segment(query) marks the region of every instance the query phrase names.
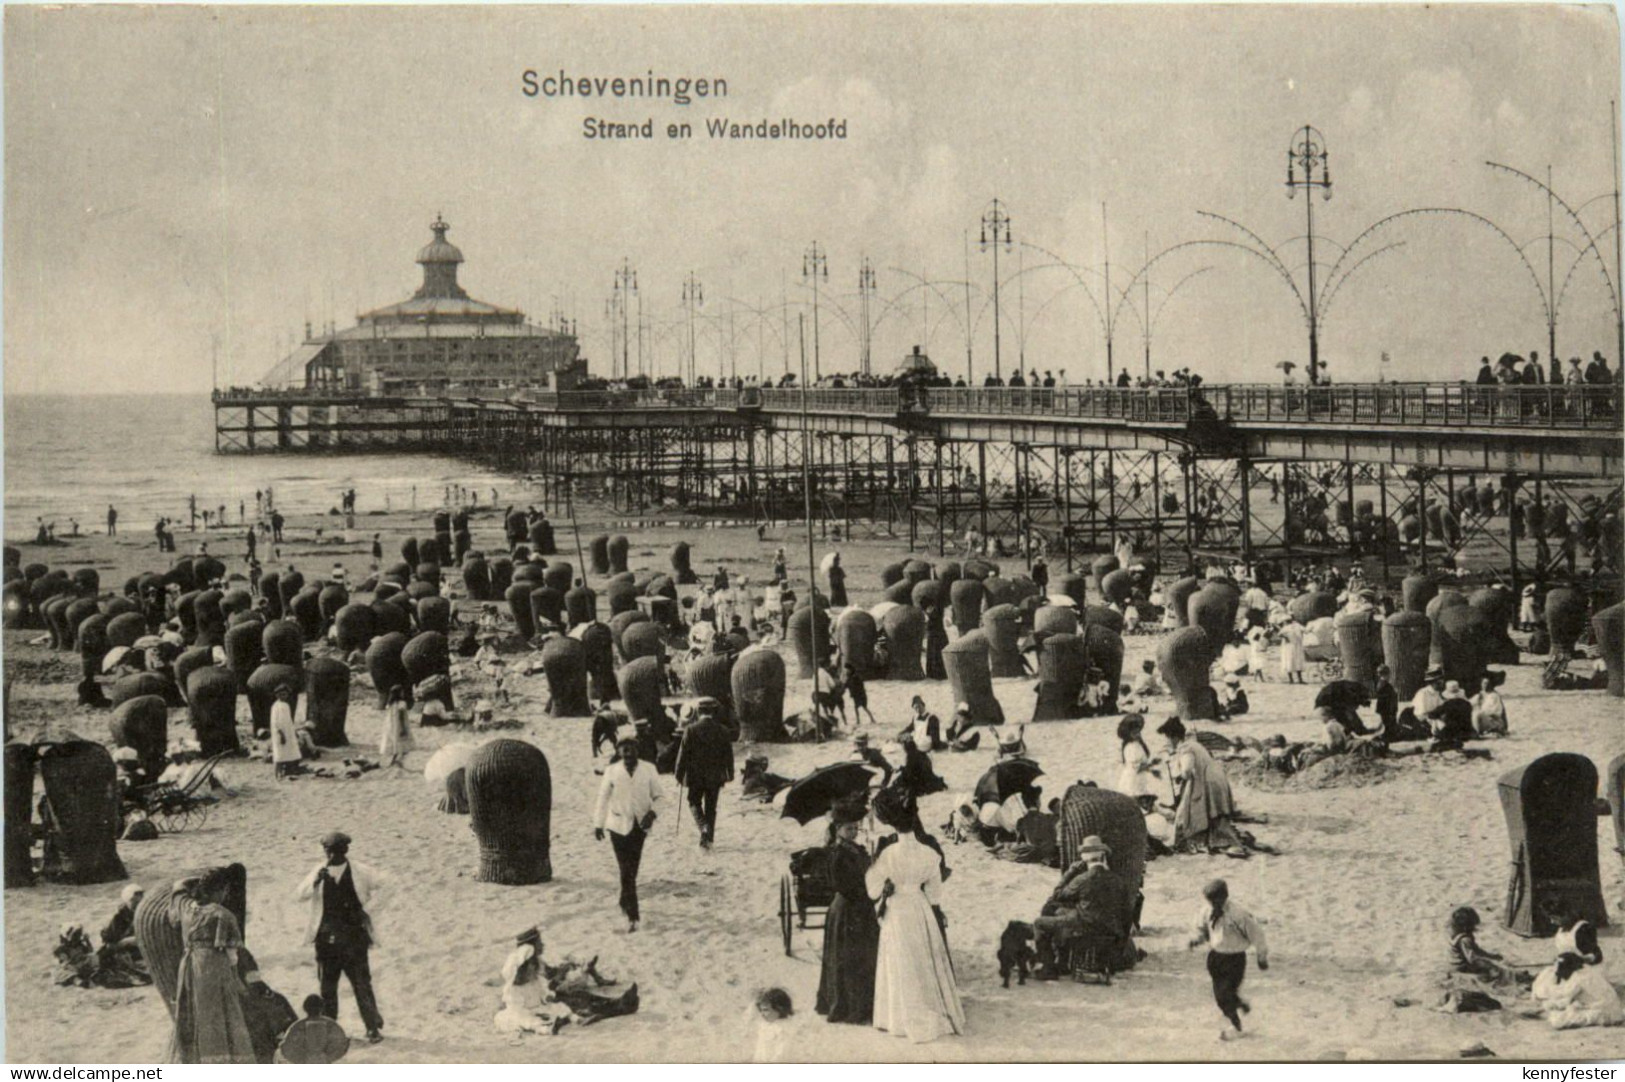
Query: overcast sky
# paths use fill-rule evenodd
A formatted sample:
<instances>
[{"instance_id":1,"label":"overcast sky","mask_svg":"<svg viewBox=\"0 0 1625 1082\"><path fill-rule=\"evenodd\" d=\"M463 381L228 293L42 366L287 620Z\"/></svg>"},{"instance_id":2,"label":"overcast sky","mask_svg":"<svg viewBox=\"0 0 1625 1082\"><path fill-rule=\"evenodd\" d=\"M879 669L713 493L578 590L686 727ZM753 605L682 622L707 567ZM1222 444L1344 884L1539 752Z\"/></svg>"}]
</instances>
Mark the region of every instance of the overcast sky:
<instances>
[{"instance_id":1,"label":"overcast sky","mask_svg":"<svg viewBox=\"0 0 1625 1082\"><path fill-rule=\"evenodd\" d=\"M1334 198L1315 204L1322 294L1340 250L1376 219L1414 207L1460 207L1492 220L1525 249L1530 269L1494 230L1459 215L1409 217L1367 239L1342 267L1391 242L1404 244L1366 264L1329 305L1321 347L1337 380L1375 379L1385 350L1391 379L1469 375L1479 354L1545 349L1546 199L1536 188L1484 166L1494 159L1545 177L1577 207L1595 232L1614 220L1610 107L1620 76L1611 8L1438 8L887 8L773 9L7 8L5 14L5 391L206 391L216 341L222 382L253 382L287 352L306 319L350 325L357 311L403 299L420 279L412 258L442 211L467 259L461 281L475 297L547 317L557 303L577 319L596 370L606 367L604 303L622 256L637 265L652 358L667 372L675 365L682 276L701 278L700 370L730 356L742 375L782 365L781 293L803 304L802 253L816 239L829 253L820 327L824 369L856 367L858 258L876 267L875 364L887 367L916 342L957 373L965 369L964 231L971 230L972 344L978 377L993 362L992 257L974 250L979 216L994 195L1009 207L1018 248L1000 256L1002 364L1067 370L1073 382L1105 375L1102 203L1107 204L1113 287L1131 280L1147 254L1186 240L1248 240L1196 211L1235 217L1275 246L1304 291L1304 200L1285 198L1286 149L1296 127L1314 123L1329 143ZM1158 260L1152 272L1153 368L1190 366L1216 380L1274 380L1276 362L1306 355L1305 323L1292 292L1265 261L1231 247L1196 244ZM688 75L726 79L727 98L692 103L525 98L523 69L590 75ZM1615 352L1612 307L1595 258L1568 278L1557 337L1562 355ZM730 144L703 137L706 117L847 119L845 142ZM612 146L581 138L583 116L654 122L660 139ZM1116 363L1144 364L1139 291L1115 322ZM1558 211L1557 288L1585 242ZM693 140L665 140L665 124L692 122Z\"/></svg>"}]
</instances>

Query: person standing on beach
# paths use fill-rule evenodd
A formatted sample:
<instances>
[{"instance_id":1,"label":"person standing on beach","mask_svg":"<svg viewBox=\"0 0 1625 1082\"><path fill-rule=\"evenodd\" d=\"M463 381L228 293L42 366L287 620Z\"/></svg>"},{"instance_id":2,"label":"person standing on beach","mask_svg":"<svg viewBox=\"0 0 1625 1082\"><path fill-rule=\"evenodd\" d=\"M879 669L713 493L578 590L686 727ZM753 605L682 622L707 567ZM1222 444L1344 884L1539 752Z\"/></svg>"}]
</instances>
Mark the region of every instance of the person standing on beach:
<instances>
[{"instance_id":1,"label":"person standing on beach","mask_svg":"<svg viewBox=\"0 0 1625 1082\"><path fill-rule=\"evenodd\" d=\"M621 758L606 769L600 787L593 818L594 837L603 842L607 828L620 872L620 906L629 923L628 932L637 932L640 919L637 891L637 877L647 833L656 819L654 808L662 793L653 764L640 764L638 745L634 737L627 735L618 740L616 748Z\"/></svg>"},{"instance_id":2,"label":"person standing on beach","mask_svg":"<svg viewBox=\"0 0 1625 1082\"><path fill-rule=\"evenodd\" d=\"M255 560L256 554L257 540L254 529L250 526L246 531L245 537L246 551L246 559L251 562Z\"/></svg>"},{"instance_id":3,"label":"person standing on beach","mask_svg":"<svg viewBox=\"0 0 1625 1082\"><path fill-rule=\"evenodd\" d=\"M325 1016L337 1019L339 977L348 977L371 1044L381 1041L384 1022L374 998L367 952L377 941L368 907L377 907L382 901L382 879L370 866L348 860L351 837L341 832L331 832L320 839L325 858L299 885L297 899L311 902L306 941L315 945L317 968Z\"/></svg>"},{"instance_id":4,"label":"person standing on beach","mask_svg":"<svg viewBox=\"0 0 1625 1082\"><path fill-rule=\"evenodd\" d=\"M116 536L117 528L118 513L115 507L111 504L109 504L106 517L107 527L107 536Z\"/></svg>"},{"instance_id":5,"label":"person standing on beach","mask_svg":"<svg viewBox=\"0 0 1625 1082\"><path fill-rule=\"evenodd\" d=\"M297 765L303 757L297 734L294 716L294 689L289 684L280 684L275 690L275 701L272 706L270 717L270 734L275 777L280 780L297 772Z\"/></svg>"},{"instance_id":6,"label":"person standing on beach","mask_svg":"<svg viewBox=\"0 0 1625 1082\"><path fill-rule=\"evenodd\" d=\"M390 689L382 720L378 748L379 758L382 766L393 766L404 769L403 759L413 746L404 686L396 685Z\"/></svg>"},{"instance_id":7,"label":"person standing on beach","mask_svg":"<svg viewBox=\"0 0 1625 1082\"><path fill-rule=\"evenodd\" d=\"M1268 971L1268 949L1262 928L1248 912L1229 900L1227 883L1222 879L1215 879L1204 887L1203 893L1207 903L1198 918L1195 936L1188 943L1188 948L1193 949L1205 942L1209 945L1207 964L1216 1003L1233 1028L1220 1033L1220 1040L1230 1040L1242 1036L1241 1014L1250 1013L1250 1006L1239 994L1246 970L1246 953L1249 947L1257 952L1259 970Z\"/></svg>"},{"instance_id":8,"label":"person standing on beach","mask_svg":"<svg viewBox=\"0 0 1625 1082\"><path fill-rule=\"evenodd\" d=\"M688 802L700 834L699 842L702 849L709 850L714 841L718 794L721 788L734 777L732 742L727 730L716 718L713 710L706 709L698 719L684 730L678 751L674 773L679 785L686 785L689 791Z\"/></svg>"}]
</instances>

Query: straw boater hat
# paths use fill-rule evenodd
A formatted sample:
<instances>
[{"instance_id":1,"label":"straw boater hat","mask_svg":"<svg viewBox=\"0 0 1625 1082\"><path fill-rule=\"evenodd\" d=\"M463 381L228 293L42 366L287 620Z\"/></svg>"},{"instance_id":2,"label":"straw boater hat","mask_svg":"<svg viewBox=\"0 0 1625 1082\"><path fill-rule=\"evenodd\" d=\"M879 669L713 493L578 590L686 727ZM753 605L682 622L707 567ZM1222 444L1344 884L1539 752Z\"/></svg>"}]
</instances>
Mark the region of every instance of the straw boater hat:
<instances>
[{"instance_id":1,"label":"straw boater hat","mask_svg":"<svg viewBox=\"0 0 1625 1082\"><path fill-rule=\"evenodd\" d=\"M1458 682L1453 680L1447 682L1442 694L1445 699L1454 699L1465 698L1465 693Z\"/></svg>"},{"instance_id":2,"label":"straw boater hat","mask_svg":"<svg viewBox=\"0 0 1625 1082\"><path fill-rule=\"evenodd\" d=\"M1424 676L1424 681L1431 682L1444 679L1444 673L1442 668L1429 668Z\"/></svg>"}]
</instances>

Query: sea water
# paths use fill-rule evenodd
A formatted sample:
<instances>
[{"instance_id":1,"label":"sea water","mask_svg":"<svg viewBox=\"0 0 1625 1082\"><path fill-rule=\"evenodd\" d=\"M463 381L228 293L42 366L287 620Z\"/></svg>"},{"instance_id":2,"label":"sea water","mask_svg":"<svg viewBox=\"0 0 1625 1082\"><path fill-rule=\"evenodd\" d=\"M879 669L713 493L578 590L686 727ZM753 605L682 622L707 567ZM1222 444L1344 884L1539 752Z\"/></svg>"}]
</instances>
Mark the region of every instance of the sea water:
<instances>
[{"instance_id":1,"label":"sea water","mask_svg":"<svg viewBox=\"0 0 1625 1082\"><path fill-rule=\"evenodd\" d=\"M358 515L387 509L432 511L444 504L447 485L463 485L475 491L480 506L488 505L496 488L498 505L531 502L516 479L451 457L415 453L363 454L214 454L213 406L207 395L6 395L4 406L4 533L9 539L32 538L38 517L56 525L57 536L69 536L71 519L77 519L81 532L104 532L109 503L118 508L120 533L150 531L157 518L165 515L183 530L190 523L189 498L196 496L198 512L225 507L227 524L238 524L240 507L251 521L255 515L255 492L271 489L276 506L285 513L323 513L340 506L342 492L355 488Z\"/></svg>"}]
</instances>

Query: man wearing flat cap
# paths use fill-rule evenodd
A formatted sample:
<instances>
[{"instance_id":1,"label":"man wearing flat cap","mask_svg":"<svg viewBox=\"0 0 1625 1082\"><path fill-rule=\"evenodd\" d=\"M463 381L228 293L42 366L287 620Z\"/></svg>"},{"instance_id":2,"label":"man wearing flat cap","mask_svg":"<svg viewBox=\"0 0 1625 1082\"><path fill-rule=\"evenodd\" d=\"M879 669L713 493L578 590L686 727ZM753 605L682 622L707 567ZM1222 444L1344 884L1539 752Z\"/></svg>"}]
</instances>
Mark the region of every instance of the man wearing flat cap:
<instances>
[{"instance_id":1,"label":"man wearing flat cap","mask_svg":"<svg viewBox=\"0 0 1625 1082\"><path fill-rule=\"evenodd\" d=\"M297 897L311 904L305 942L314 943L321 996L326 1017L337 1019L339 976L349 979L370 1043L382 1040L383 1021L373 993L368 957L369 948L377 941L368 907L375 910L382 902L382 877L373 868L347 859L351 838L342 832L329 832L319 840L326 856L299 885Z\"/></svg>"}]
</instances>

